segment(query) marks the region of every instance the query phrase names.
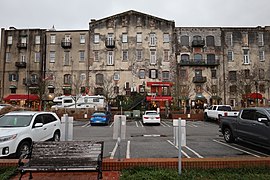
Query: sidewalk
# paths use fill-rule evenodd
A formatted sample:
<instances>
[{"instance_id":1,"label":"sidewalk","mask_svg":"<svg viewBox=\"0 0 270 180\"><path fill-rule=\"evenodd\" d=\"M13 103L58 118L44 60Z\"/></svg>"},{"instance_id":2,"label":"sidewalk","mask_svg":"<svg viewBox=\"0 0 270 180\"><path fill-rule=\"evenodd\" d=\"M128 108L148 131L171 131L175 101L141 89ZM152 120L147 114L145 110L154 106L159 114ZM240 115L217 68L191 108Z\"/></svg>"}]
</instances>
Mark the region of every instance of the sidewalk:
<instances>
[{"instance_id":1,"label":"sidewalk","mask_svg":"<svg viewBox=\"0 0 270 180\"><path fill-rule=\"evenodd\" d=\"M33 177L33 180L75 180L97 180L97 173L95 172L41 172L34 172L32 173ZM120 178L120 172L118 171L103 171L102 176L103 174L103 179L101 180L119 180ZM29 173L27 173L23 175L22 180L29 180ZM20 176L20 174L18 174L18 175L11 179L12 180L18 180Z\"/></svg>"}]
</instances>

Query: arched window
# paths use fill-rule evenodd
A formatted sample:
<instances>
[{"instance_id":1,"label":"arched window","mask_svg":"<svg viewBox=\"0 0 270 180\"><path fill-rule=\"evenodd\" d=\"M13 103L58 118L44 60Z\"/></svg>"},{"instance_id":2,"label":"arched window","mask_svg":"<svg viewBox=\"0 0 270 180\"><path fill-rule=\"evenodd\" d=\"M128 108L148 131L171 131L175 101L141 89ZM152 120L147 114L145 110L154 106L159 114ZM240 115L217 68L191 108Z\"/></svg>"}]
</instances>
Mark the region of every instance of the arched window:
<instances>
[{"instance_id":1,"label":"arched window","mask_svg":"<svg viewBox=\"0 0 270 180\"><path fill-rule=\"evenodd\" d=\"M181 63L188 63L189 61L189 55L187 54L182 54L181 57Z\"/></svg>"},{"instance_id":2,"label":"arched window","mask_svg":"<svg viewBox=\"0 0 270 180\"><path fill-rule=\"evenodd\" d=\"M215 43L214 36L210 36L212 35L206 37L206 45L209 46L215 46Z\"/></svg>"},{"instance_id":3,"label":"arched window","mask_svg":"<svg viewBox=\"0 0 270 180\"><path fill-rule=\"evenodd\" d=\"M103 74L96 74L96 84L99 85L103 85L104 81L104 79Z\"/></svg>"},{"instance_id":4,"label":"arched window","mask_svg":"<svg viewBox=\"0 0 270 180\"><path fill-rule=\"evenodd\" d=\"M64 77L64 84L71 84L72 82L71 74L65 74Z\"/></svg>"},{"instance_id":5,"label":"arched window","mask_svg":"<svg viewBox=\"0 0 270 180\"><path fill-rule=\"evenodd\" d=\"M189 36L183 35L185 36L181 36L180 40L180 44L183 46L189 46Z\"/></svg>"},{"instance_id":6,"label":"arched window","mask_svg":"<svg viewBox=\"0 0 270 180\"><path fill-rule=\"evenodd\" d=\"M195 54L194 57L194 62L197 63L202 63L203 62L202 55L200 54Z\"/></svg>"}]
</instances>

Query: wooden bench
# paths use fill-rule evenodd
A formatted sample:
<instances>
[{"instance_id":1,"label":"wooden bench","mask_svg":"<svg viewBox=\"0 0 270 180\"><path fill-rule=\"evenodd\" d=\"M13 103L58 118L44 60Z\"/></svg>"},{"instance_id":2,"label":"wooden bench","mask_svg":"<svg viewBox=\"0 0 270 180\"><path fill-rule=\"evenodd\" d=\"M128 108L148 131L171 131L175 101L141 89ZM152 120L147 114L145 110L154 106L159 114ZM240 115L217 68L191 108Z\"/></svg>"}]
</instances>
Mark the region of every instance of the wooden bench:
<instances>
[{"instance_id":1,"label":"wooden bench","mask_svg":"<svg viewBox=\"0 0 270 180\"><path fill-rule=\"evenodd\" d=\"M61 141L59 142L34 142L31 147L29 154L22 156L19 160L19 165L18 169L20 172L20 180L26 172L30 172L29 180L33 178L32 173L34 171L95 171L99 173L97 179L102 179L102 166L103 150L104 142L80 141ZM29 162L23 163L23 157L27 156L29 158Z\"/></svg>"}]
</instances>

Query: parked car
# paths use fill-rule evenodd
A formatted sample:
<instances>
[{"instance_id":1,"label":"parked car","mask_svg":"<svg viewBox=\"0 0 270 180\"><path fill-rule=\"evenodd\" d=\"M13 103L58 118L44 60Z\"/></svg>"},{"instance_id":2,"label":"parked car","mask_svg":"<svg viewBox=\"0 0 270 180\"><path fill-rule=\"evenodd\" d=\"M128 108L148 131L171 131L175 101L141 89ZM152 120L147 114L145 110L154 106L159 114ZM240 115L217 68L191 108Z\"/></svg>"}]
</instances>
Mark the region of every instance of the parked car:
<instances>
[{"instance_id":1,"label":"parked car","mask_svg":"<svg viewBox=\"0 0 270 180\"><path fill-rule=\"evenodd\" d=\"M0 110L3 108L8 107L12 107L12 105L10 104L0 104Z\"/></svg>"},{"instance_id":2,"label":"parked car","mask_svg":"<svg viewBox=\"0 0 270 180\"><path fill-rule=\"evenodd\" d=\"M142 118L143 124L160 124L160 115L157 111L153 110L149 110L145 111Z\"/></svg>"},{"instance_id":3,"label":"parked car","mask_svg":"<svg viewBox=\"0 0 270 180\"><path fill-rule=\"evenodd\" d=\"M56 114L51 112L46 112L24 111L14 111L6 114L0 117L0 157L12 156L19 157L23 153L28 152L33 141L45 141L49 140L60 141L60 127L61 123L60 120Z\"/></svg>"},{"instance_id":4,"label":"parked car","mask_svg":"<svg viewBox=\"0 0 270 180\"><path fill-rule=\"evenodd\" d=\"M250 142L266 147L270 147L270 108L256 107L249 107L251 108L247 108L240 110L239 115L236 117L221 117L220 120L220 129L224 137L225 141L229 143L233 142L237 139L241 139Z\"/></svg>"},{"instance_id":5,"label":"parked car","mask_svg":"<svg viewBox=\"0 0 270 180\"><path fill-rule=\"evenodd\" d=\"M233 111L232 107L229 105L213 105L204 110L204 120L206 121L210 119L216 120L217 121L219 120L221 116L235 116L235 117L237 116L239 112L237 111Z\"/></svg>"},{"instance_id":6,"label":"parked car","mask_svg":"<svg viewBox=\"0 0 270 180\"><path fill-rule=\"evenodd\" d=\"M91 125L98 124L108 125L110 123L111 119L111 113L107 111L97 111L99 112L95 112L91 115L90 119L90 123Z\"/></svg>"}]
</instances>

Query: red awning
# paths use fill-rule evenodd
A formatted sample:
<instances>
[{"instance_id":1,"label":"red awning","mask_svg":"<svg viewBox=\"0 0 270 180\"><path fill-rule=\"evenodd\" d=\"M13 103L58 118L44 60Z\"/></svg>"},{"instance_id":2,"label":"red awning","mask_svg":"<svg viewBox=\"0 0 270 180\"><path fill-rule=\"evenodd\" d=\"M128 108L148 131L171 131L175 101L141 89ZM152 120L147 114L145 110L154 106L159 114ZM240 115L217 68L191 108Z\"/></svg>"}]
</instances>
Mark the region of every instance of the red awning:
<instances>
[{"instance_id":1,"label":"red awning","mask_svg":"<svg viewBox=\"0 0 270 180\"><path fill-rule=\"evenodd\" d=\"M252 99L262 99L263 98L262 94L258 93L248 93L250 94L246 94L242 97L247 99L249 98Z\"/></svg>"},{"instance_id":2,"label":"red awning","mask_svg":"<svg viewBox=\"0 0 270 180\"><path fill-rule=\"evenodd\" d=\"M172 101L172 97L170 96L147 96L146 99L148 101Z\"/></svg>"},{"instance_id":3,"label":"red awning","mask_svg":"<svg viewBox=\"0 0 270 180\"><path fill-rule=\"evenodd\" d=\"M39 100L39 97L37 95L29 94L30 95L24 94L10 94L12 95L8 95L8 96L2 99L5 101L10 101L25 100L30 100L32 101Z\"/></svg>"},{"instance_id":4,"label":"red awning","mask_svg":"<svg viewBox=\"0 0 270 180\"><path fill-rule=\"evenodd\" d=\"M160 87L168 86L170 87L174 84L171 82L147 82L147 86L149 87L154 86L162 86Z\"/></svg>"}]
</instances>

